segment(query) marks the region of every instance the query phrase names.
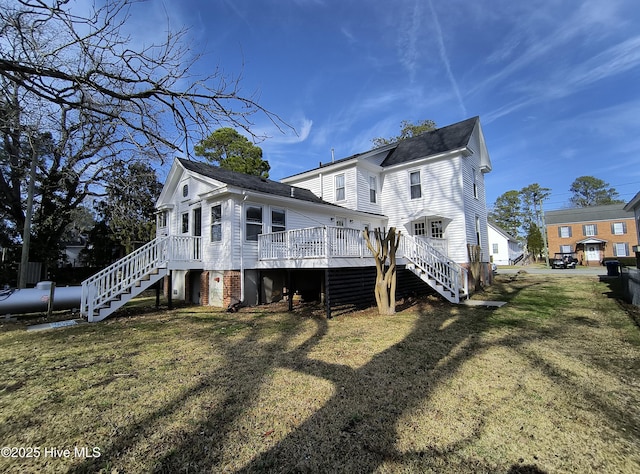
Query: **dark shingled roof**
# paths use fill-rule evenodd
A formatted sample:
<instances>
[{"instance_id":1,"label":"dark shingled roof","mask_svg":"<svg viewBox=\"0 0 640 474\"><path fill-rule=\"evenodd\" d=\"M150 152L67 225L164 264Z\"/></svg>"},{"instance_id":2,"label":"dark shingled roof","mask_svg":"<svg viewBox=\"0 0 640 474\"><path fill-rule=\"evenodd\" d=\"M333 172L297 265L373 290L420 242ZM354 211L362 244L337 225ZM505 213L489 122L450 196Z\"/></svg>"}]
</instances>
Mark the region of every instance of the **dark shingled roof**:
<instances>
[{"instance_id":1,"label":"dark shingled roof","mask_svg":"<svg viewBox=\"0 0 640 474\"><path fill-rule=\"evenodd\" d=\"M619 219L633 219L635 214L631 211L624 211L624 203L617 204L565 209L545 212L545 221L547 225L558 224L588 222Z\"/></svg>"},{"instance_id":2,"label":"dark shingled roof","mask_svg":"<svg viewBox=\"0 0 640 474\"><path fill-rule=\"evenodd\" d=\"M412 137L401 141L396 146L381 164L384 167L408 162L429 156L435 155L467 146L474 128L479 119L478 115L463 121Z\"/></svg>"},{"instance_id":3,"label":"dark shingled roof","mask_svg":"<svg viewBox=\"0 0 640 474\"><path fill-rule=\"evenodd\" d=\"M321 199L307 189L292 186L260 177L223 169L219 167L203 163L188 160L181 158L177 158L183 167L188 170L203 176L208 177L235 187L278 196L292 198L315 203L332 204ZM290 194L293 188L293 196Z\"/></svg>"}]
</instances>

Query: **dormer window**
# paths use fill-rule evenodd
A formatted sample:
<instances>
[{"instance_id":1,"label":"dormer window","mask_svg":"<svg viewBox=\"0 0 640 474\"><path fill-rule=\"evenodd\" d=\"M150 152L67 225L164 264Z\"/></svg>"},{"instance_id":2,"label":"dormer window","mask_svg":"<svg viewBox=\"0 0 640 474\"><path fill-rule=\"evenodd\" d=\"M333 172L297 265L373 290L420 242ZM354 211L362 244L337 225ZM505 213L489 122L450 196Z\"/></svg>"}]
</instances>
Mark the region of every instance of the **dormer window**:
<instances>
[{"instance_id":1,"label":"dormer window","mask_svg":"<svg viewBox=\"0 0 640 474\"><path fill-rule=\"evenodd\" d=\"M370 202L372 203L376 203L377 201L377 181L376 176L369 176L369 192Z\"/></svg>"},{"instance_id":2,"label":"dormer window","mask_svg":"<svg viewBox=\"0 0 640 474\"><path fill-rule=\"evenodd\" d=\"M342 201L346 199L345 188L345 174L340 174L335 177L335 197L336 201Z\"/></svg>"}]
</instances>

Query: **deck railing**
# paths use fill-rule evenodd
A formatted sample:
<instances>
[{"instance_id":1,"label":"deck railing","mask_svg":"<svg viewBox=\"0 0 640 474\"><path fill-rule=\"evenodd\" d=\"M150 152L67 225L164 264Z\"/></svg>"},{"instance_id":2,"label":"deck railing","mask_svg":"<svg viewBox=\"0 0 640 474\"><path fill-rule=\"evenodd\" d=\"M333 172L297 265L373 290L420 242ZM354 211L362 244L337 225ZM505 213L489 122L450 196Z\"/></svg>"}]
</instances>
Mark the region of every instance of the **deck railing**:
<instances>
[{"instance_id":1,"label":"deck railing","mask_svg":"<svg viewBox=\"0 0 640 474\"><path fill-rule=\"evenodd\" d=\"M258 259L263 260L297 259L342 257L357 257L370 256L363 238L361 230L343 227L313 227L258 235Z\"/></svg>"}]
</instances>

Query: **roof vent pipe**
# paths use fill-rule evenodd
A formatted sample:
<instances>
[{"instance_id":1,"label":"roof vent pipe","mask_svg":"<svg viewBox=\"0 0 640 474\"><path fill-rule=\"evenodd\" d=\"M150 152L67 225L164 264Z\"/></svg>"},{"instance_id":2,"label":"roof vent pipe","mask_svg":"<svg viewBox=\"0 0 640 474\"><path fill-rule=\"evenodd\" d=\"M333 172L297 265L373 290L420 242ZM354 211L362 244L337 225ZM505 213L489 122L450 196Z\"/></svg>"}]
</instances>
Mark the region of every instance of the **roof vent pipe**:
<instances>
[{"instance_id":1,"label":"roof vent pipe","mask_svg":"<svg viewBox=\"0 0 640 474\"><path fill-rule=\"evenodd\" d=\"M333 149L332 147L331 152L332 163L334 163L335 159L334 147Z\"/></svg>"}]
</instances>

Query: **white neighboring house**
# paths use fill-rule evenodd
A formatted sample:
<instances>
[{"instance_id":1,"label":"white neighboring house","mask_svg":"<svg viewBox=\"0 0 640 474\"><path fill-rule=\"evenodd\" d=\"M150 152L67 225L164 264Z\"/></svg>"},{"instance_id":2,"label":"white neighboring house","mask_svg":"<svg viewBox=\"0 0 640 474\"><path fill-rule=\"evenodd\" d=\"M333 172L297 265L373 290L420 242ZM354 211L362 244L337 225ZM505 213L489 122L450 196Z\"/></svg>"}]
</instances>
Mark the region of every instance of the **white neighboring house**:
<instances>
[{"instance_id":1,"label":"white neighboring house","mask_svg":"<svg viewBox=\"0 0 640 474\"><path fill-rule=\"evenodd\" d=\"M484 175L492 169L478 116L408 139L327 164L277 182L183 159L175 159L156 206L158 210L157 239L83 283L82 311L90 321L102 320L137 292L164 278L165 290L170 297L199 304L225 307L238 302L250 305L272 302L297 292L304 298L325 301L328 315L339 306L373 304L374 261L363 239L363 229L396 227L402 234L398 255L399 291L415 291L427 285L453 303L469 295L469 245L481 247L484 282L491 281Z\"/></svg>"},{"instance_id":2,"label":"white neighboring house","mask_svg":"<svg viewBox=\"0 0 640 474\"><path fill-rule=\"evenodd\" d=\"M488 230L491 262L497 265L512 265L521 259L523 255L522 245L512 236L496 225L488 221Z\"/></svg>"}]
</instances>

